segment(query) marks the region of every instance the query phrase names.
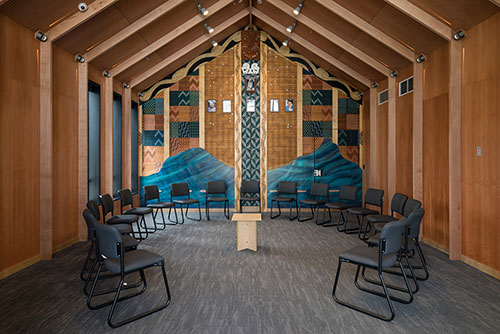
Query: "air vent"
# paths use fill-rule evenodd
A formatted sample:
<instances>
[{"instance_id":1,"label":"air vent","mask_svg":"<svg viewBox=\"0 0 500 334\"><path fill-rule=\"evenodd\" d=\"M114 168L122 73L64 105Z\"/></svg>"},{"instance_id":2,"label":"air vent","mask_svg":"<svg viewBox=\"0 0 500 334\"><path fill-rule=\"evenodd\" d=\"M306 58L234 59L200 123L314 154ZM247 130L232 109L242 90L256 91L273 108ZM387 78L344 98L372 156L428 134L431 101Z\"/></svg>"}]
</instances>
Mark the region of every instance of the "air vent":
<instances>
[{"instance_id":1,"label":"air vent","mask_svg":"<svg viewBox=\"0 0 500 334\"><path fill-rule=\"evenodd\" d=\"M399 83L399 96L402 96L407 94L413 91L413 77L410 77L404 80Z\"/></svg>"},{"instance_id":2,"label":"air vent","mask_svg":"<svg viewBox=\"0 0 500 334\"><path fill-rule=\"evenodd\" d=\"M388 100L388 90L386 89L378 94L378 105L380 105L387 102Z\"/></svg>"}]
</instances>

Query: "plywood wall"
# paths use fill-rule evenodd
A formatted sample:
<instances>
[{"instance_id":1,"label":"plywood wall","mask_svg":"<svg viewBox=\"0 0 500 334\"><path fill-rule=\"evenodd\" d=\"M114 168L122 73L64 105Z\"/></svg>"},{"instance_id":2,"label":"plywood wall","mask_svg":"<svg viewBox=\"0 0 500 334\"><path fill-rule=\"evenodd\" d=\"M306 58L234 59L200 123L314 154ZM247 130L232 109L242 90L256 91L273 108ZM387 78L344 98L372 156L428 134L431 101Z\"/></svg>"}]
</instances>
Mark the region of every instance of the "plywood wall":
<instances>
[{"instance_id":1,"label":"plywood wall","mask_svg":"<svg viewBox=\"0 0 500 334\"><path fill-rule=\"evenodd\" d=\"M377 105L376 116L377 120L375 125L376 127L377 138L376 143L377 163L376 188L385 190L384 197L384 213L389 213L388 208L390 201L388 197L388 102L379 105L377 100ZM387 79L380 83L376 93L380 93L388 88L388 81Z\"/></svg>"}]
</instances>

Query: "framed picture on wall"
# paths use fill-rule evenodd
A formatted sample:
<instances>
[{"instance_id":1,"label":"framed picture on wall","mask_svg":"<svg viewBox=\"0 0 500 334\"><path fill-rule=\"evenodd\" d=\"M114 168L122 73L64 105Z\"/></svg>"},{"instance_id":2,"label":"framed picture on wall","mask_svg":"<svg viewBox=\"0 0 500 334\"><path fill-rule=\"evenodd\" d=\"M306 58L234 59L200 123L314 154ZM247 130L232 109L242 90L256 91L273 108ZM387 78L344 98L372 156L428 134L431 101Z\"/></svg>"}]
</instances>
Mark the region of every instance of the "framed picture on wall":
<instances>
[{"instance_id":1,"label":"framed picture on wall","mask_svg":"<svg viewBox=\"0 0 500 334\"><path fill-rule=\"evenodd\" d=\"M247 112L255 112L255 99L247 99L246 103L247 105L247 109L246 107Z\"/></svg>"},{"instance_id":2,"label":"framed picture on wall","mask_svg":"<svg viewBox=\"0 0 500 334\"><path fill-rule=\"evenodd\" d=\"M279 99L270 99L270 112L279 112Z\"/></svg>"},{"instance_id":3,"label":"framed picture on wall","mask_svg":"<svg viewBox=\"0 0 500 334\"><path fill-rule=\"evenodd\" d=\"M216 100L208 100L207 105L207 111L210 112L216 112Z\"/></svg>"},{"instance_id":4,"label":"framed picture on wall","mask_svg":"<svg viewBox=\"0 0 500 334\"><path fill-rule=\"evenodd\" d=\"M245 80L245 93L255 93L256 91L256 77L246 77Z\"/></svg>"},{"instance_id":5,"label":"framed picture on wall","mask_svg":"<svg viewBox=\"0 0 500 334\"><path fill-rule=\"evenodd\" d=\"M293 112L294 110L294 100L292 99L286 99L285 106L285 111L288 112Z\"/></svg>"},{"instance_id":6,"label":"framed picture on wall","mask_svg":"<svg viewBox=\"0 0 500 334\"><path fill-rule=\"evenodd\" d=\"M223 113L231 113L232 101L230 100L223 100Z\"/></svg>"}]
</instances>

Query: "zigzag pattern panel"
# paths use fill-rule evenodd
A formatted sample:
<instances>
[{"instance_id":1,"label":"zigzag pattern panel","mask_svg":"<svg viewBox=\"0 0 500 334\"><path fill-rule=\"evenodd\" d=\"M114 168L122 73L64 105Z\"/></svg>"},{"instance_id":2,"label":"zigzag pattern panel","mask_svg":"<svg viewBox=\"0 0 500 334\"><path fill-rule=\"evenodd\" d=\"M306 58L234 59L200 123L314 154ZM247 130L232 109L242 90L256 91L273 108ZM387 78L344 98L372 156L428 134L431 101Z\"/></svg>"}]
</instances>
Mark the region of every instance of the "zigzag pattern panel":
<instances>
[{"instance_id":1,"label":"zigzag pattern panel","mask_svg":"<svg viewBox=\"0 0 500 334\"><path fill-rule=\"evenodd\" d=\"M143 133L143 145L146 146L163 146L164 144L164 131L162 130L144 130Z\"/></svg>"},{"instance_id":2,"label":"zigzag pattern panel","mask_svg":"<svg viewBox=\"0 0 500 334\"><path fill-rule=\"evenodd\" d=\"M359 144L359 131L357 130L339 130L338 133L338 140L339 146L358 146Z\"/></svg>"},{"instance_id":3,"label":"zigzag pattern panel","mask_svg":"<svg viewBox=\"0 0 500 334\"><path fill-rule=\"evenodd\" d=\"M163 163L163 147L153 146L143 146L143 175L149 175L155 173L159 171Z\"/></svg>"},{"instance_id":4,"label":"zigzag pattern panel","mask_svg":"<svg viewBox=\"0 0 500 334\"><path fill-rule=\"evenodd\" d=\"M163 98L154 98L149 100L142 105L143 109L143 114L146 115L163 115L164 111L164 109Z\"/></svg>"},{"instance_id":5,"label":"zigzag pattern panel","mask_svg":"<svg viewBox=\"0 0 500 334\"><path fill-rule=\"evenodd\" d=\"M303 92L303 105L331 105L332 99L332 94L331 89L327 90L308 90L304 89Z\"/></svg>"},{"instance_id":6,"label":"zigzag pattern panel","mask_svg":"<svg viewBox=\"0 0 500 334\"><path fill-rule=\"evenodd\" d=\"M359 164L359 146L339 146L339 149L342 156L346 159L356 163Z\"/></svg>"}]
</instances>

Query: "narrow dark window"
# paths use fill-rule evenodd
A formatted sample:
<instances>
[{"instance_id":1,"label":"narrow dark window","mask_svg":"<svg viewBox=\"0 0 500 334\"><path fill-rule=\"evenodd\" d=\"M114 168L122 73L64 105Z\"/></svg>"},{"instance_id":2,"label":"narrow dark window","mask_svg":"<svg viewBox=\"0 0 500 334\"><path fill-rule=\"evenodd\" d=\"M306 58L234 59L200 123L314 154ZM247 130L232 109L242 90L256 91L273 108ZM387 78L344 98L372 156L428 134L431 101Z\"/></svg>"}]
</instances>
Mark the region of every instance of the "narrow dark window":
<instances>
[{"instance_id":1,"label":"narrow dark window","mask_svg":"<svg viewBox=\"0 0 500 334\"><path fill-rule=\"evenodd\" d=\"M137 194L138 190L139 175L138 170L138 145L139 147L138 134L139 131L138 126L138 105L136 102L132 102L131 113L131 170L132 192Z\"/></svg>"},{"instance_id":2,"label":"narrow dark window","mask_svg":"<svg viewBox=\"0 0 500 334\"><path fill-rule=\"evenodd\" d=\"M118 197L117 191L122 188L122 98L120 94L114 93L113 98L113 194L115 198Z\"/></svg>"}]
</instances>

